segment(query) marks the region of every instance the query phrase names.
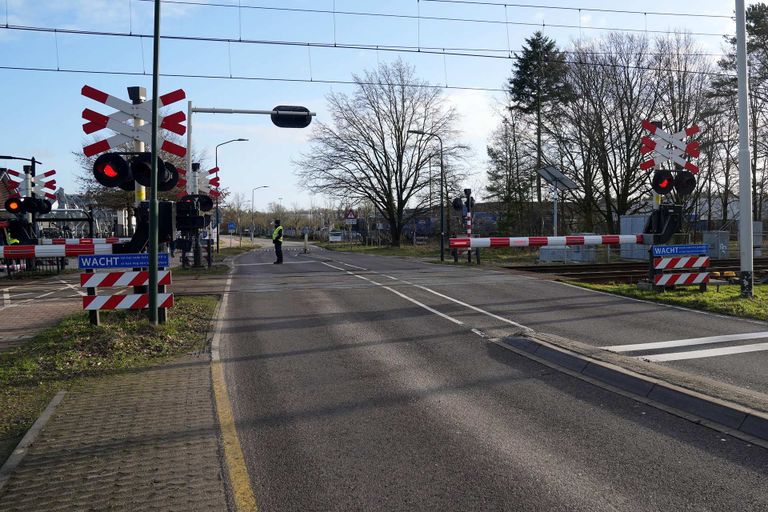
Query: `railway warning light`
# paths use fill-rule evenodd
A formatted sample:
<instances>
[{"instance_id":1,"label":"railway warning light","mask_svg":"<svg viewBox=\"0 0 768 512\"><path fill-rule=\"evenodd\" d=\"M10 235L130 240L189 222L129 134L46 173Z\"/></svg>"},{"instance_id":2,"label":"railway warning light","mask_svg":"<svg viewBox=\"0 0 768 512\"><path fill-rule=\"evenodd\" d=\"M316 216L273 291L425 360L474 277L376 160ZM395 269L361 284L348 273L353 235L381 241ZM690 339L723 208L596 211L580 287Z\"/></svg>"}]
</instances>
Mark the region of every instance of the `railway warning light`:
<instances>
[{"instance_id":1,"label":"railway warning light","mask_svg":"<svg viewBox=\"0 0 768 512\"><path fill-rule=\"evenodd\" d=\"M50 213L52 207L51 203L47 200L39 198L27 197L16 197L10 198L5 202L5 209L10 213L18 214L35 213L43 214Z\"/></svg>"},{"instance_id":2,"label":"railway warning light","mask_svg":"<svg viewBox=\"0 0 768 512\"><path fill-rule=\"evenodd\" d=\"M675 177L674 183L674 187L677 193L681 195L689 195L695 190L696 186L696 178L691 172L687 171L679 171Z\"/></svg>"},{"instance_id":3,"label":"railway warning light","mask_svg":"<svg viewBox=\"0 0 768 512\"><path fill-rule=\"evenodd\" d=\"M5 209L10 213L22 213L22 205L21 198L9 198L5 203Z\"/></svg>"},{"instance_id":4,"label":"railway warning light","mask_svg":"<svg viewBox=\"0 0 768 512\"><path fill-rule=\"evenodd\" d=\"M660 195L665 195L671 192L674 186L674 178L671 172L667 170L658 170L654 172L652 180L652 189Z\"/></svg>"},{"instance_id":5,"label":"railway warning light","mask_svg":"<svg viewBox=\"0 0 768 512\"><path fill-rule=\"evenodd\" d=\"M96 159L93 166L93 173L98 183L109 188L118 187L129 192L135 189L135 183L145 186L150 186L151 172L151 153L146 152L127 157L116 153L104 153ZM168 191L175 187L179 178L178 170L170 163L164 161L158 157L158 191Z\"/></svg>"}]
</instances>

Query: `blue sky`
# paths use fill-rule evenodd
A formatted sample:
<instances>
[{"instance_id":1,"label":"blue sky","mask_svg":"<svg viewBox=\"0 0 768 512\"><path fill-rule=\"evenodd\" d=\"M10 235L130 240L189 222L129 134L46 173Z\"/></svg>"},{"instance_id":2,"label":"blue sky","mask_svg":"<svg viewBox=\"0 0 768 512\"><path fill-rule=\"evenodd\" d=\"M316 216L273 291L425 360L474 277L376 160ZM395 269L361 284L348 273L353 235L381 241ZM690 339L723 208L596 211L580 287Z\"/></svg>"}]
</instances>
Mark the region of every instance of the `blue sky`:
<instances>
[{"instance_id":1,"label":"blue sky","mask_svg":"<svg viewBox=\"0 0 768 512\"><path fill-rule=\"evenodd\" d=\"M166 74L250 77L246 79L160 77L160 93L182 88L195 107L270 109L277 104L301 104L318 113L317 120L327 120L326 95L332 91L351 93L354 87L317 81L350 81L353 74L399 58L414 65L419 78L444 87L445 98L460 112L463 141L474 148L468 162L470 176L465 187L482 188L486 168L485 145L504 99L501 90L512 69L513 60L352 49L243 43L238 40L447 48L486 48L518 52L526 38L539 28L565 48L574 38L599 38L609 28L658 31L681 29L704 34L734 33L734 23L731 19L604 12L589 9L637 10L730 16L735 2L722 0L621 2L586 0L532 0L505 6L421 0L186 0L181 3L163 2L161 34L231 40L235 42L167 40L161 42L161 72ZM135 0L0 0L0 113L0 153L38 158L45 169L56 168L58 184L68 191L77 191L75 177L80 171L72 152L81 150L86 138L82 131L81 111L86 107L107 114L113 110L79 95L85 84L125 99L127 86L144 85L151 96L152 38L66 34L5 28L17 26L152 35L152 2ZM204 153L203 167L213 167L215 144L234 138L249 138L248 142L234 143L218 148L222 184L250 200L253 187L269 185L254 192L255 209L264 211L272 201L288 207L326 206L323 196L312 196L297 185L292 162L306 149L310 130L276 129L266 116L194 114L193 146ZM710 35L695 35L706 52L721 53L723 38ZM36 68L96 71L100 74L34 71L8 68ZM487 20L496 23L438 20L429 17ZM104 72L147 73L142 76L109 75ZM370 16L350 13L376 13L390 16ZM2 161L0 166L21 167Z\"/></svg>"}]
</instances>

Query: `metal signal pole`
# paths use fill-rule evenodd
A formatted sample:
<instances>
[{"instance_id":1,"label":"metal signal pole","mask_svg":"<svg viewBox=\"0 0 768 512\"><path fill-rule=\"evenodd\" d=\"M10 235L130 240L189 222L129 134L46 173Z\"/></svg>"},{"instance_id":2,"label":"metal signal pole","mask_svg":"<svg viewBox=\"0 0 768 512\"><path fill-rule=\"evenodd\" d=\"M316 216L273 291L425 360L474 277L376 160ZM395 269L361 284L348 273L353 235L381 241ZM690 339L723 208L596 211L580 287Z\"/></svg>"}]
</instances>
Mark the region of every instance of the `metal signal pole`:
<instances>
[{"instance_id":1,"label":"metal signal pole","mask_svg":"<svg viewBox=\"0 0 768 512\"><path fill-rule=\"evenodd\" d=\"M157 163L159 147L158 138L159 82L159 55L160 33L160 20L161 0L154 0L154 29L153 52L153 90L152 121L151 138L152 142L151 153L151 165L149 211L149 285L148 293L149 317L150 324L158 325L158 280L157 276L158 268L158 201L157 178L158 172Z\"/></svg>"},{"instance_id":2,"label":"metal signal pole","mask_svg":"<svg viewBox=\"0 0 768 512\"><path fill-rule=\"evenodd\" d=\"M744 0L735 0L737 51L738 112L739 142L738 164L739 170L739 198L740 206L739 237L741 298L753 298L753 231L752 186L750 162L749 133L748 88L745 6Z\"/></svg>"}]
</instances>

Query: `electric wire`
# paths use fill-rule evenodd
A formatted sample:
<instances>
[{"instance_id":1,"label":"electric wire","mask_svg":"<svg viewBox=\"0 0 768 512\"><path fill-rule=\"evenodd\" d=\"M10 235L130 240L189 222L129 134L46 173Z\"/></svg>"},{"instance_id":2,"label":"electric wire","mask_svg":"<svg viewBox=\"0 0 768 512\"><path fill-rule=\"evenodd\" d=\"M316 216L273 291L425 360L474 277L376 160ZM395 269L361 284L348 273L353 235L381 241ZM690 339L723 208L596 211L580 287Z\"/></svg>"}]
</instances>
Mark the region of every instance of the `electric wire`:
<instances>
[{"instance_id":1,"label":"electric wire","mask_svg":"<svg viewBox=\"0 0 768 512\"><path fill-rule=\"evenodd\" d=\"M621 9L596 8L586 7L564 6L556 6L540 4L519 4L506 2L502 3L492 2L480 0L420 0L426 2L454 4L481 5L542 9L595 12L617 14L636 14L660 16L691 17L728 19L736 19L731 15L705 14L700 13L680 12L658 11L637 11ZM141 1L150 1L148 0L138 0ZM161 0L164 1L172 1L170 0Z\"/></svg>"},{"instance_id":2,"label":"electric wire","mask_svg":"<svg viewBox=\"0 0 768 512\"><path fill-rule=\"evenodd\" d=\"M162 0L163 3L206 7L251 9L268 11L319 14L389 18L422 21L441 21L484 24L510 25L547 28L586 29L599 31L649 33L665 34L671 32L667 30L622 27L600 27L579 25L536 22L505 21L494 19L455 17L432 16L356 11L343 11L337 10L266 6L254 5L236 5L213 2L199 2L188 0ZM720 37L729 36L730 34L690 31L692 35L708 37ZM142 2L152 2L155 0L136 0ZM505 4L491 4L502 6Z\"/></svg>"},{"instance_id":3,"label":"electric wire","mask_svg":"<svg viewBox=\"0 0 768 512\"><path fill-rule=\"evenodd\" d=\"M256 45L269 45L295 47L310 47L332 49L345 49L367 51L381 51L411 54L427 54L448 57L483 58L501 60L520 60L519 56L502 49L492 50L499 55L466 51L460 50L450 50L443 48L396 45L347 44L297 41L262 40L223 38L203 36L189 36L162 34L161 39L180 41L209 42L227 44L234 43ZM87 30L11 25L3 29L60 34L132 38L152 37L151 35L135 33L98 31ZM549 59L553 62L579 65L608 66L651 71L682 71L674 69L664 69L651 66L623 65L617 64L573 61ZM727 73L708 71L686 70L686 72L711 76L732 76ZM561 52L567 54L571 53L575 55L590 54L589 52Z\"/></svg>"}]
</instances>

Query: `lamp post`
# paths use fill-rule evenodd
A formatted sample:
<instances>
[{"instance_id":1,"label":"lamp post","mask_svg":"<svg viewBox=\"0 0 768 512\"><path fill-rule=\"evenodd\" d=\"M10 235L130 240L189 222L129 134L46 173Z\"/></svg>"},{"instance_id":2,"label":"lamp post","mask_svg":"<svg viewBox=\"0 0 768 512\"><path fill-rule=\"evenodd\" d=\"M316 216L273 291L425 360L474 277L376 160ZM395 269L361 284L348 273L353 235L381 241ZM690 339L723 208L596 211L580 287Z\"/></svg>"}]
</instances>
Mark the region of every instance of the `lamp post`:
<instances>
[{"instance_id":1,"label":"lamp post","mask_svg":"<svg viewBox=\"0 0 768 512\"><path fill-rule=\"evenodd\" d=\"M445 222L443 189L444 185L443 142L441 138L437 133L431 132L425 132L421 130L408 130L409 133L430 137L434 137L438 139L440 146L440 261L444 263L444 254Z\"/></svg>"},{"instance_id":2,"label":"lamp post","mask_svg":"<svg viewBox=\"0 0 768 512\"><path fill-rule=\"evenodd\" d=\"M220 218L219 199L217 195L216 200L216 252L219 253L220 245L220 238L219 234L220 228ZM220 143L215 146L215 167L218 168L218 150L219 146L225 145L234 142L243 142L249 140L245 138L236 138L238 139L233 139Z\"/></svg>"},{"instance_id":3,"label":"lamp post","mask_svg":"<svg viewBox=\"0 0 768 512\"><path fill-rule=\"evenodd\" d=\"M251 229L250 231L251 241L253 244L255 227L254 218L255 205L254 198L254 191L260 189L265 188L269 188L269 186L259 186L252 189L251 212Z\"/></svg>"}]
</instances>

